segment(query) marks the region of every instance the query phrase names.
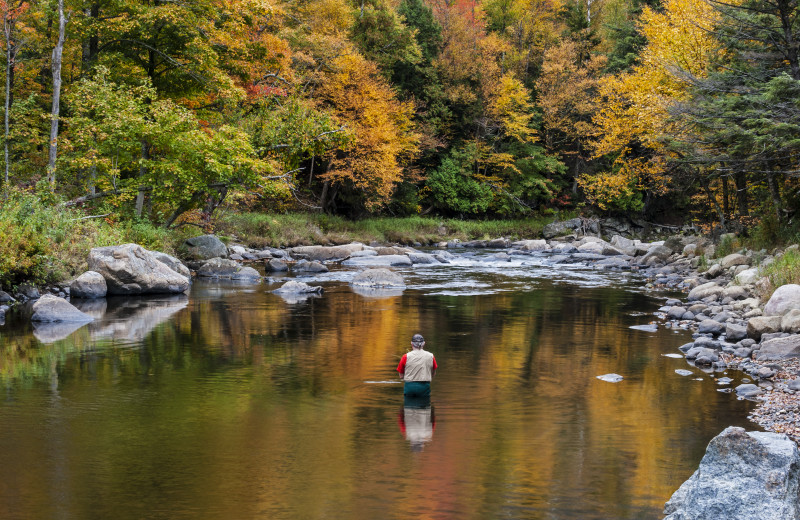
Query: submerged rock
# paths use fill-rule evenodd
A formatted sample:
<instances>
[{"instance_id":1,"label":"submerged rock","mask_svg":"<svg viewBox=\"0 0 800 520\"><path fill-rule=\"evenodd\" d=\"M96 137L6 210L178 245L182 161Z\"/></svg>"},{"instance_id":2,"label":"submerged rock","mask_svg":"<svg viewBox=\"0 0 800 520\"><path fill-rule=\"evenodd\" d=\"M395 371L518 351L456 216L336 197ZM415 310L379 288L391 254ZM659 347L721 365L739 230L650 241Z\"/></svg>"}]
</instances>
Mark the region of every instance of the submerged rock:
<instances>
[{"instance_id":1,"label":"submerged rock","mask_svg":"<svg viewBox=\"0 0 800 520\"><path fill-rule=\"evenodd\" d=\"M598 380L599 379L603 381L608 382L614 383L621 382L624 378L620 375L615 373L611 373L609 374L605 374L600 376L596 376Z\"/></svg>"},{"instance_id":2,"label":"submerged rock","mask_svg":"<svg viewBox=\"0 0 800 520\"><path fill-rule=\"evenodd\" d=\"M765 432L746 432L743 428L729 427L711 441L697 471L677 490L666 504L664 510L665 520L706 520L714 519L737 520L784 520L800 518L800 505L797 498L800 491L800 454L796 444L785 435Z\"/></svg>"}]
</instances>

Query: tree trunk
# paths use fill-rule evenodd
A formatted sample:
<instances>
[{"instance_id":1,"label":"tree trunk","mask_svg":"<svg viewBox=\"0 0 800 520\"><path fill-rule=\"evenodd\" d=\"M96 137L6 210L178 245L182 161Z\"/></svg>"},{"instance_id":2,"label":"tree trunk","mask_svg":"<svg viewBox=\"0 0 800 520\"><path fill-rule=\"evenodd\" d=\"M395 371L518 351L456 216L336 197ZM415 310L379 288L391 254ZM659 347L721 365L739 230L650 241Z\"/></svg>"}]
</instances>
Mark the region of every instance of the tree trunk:
<instances>
[{"instance_id":1,"label":"tree trunk","mask_svg":"<svg viewBox=\"0 0 800 520\"><path fill-rule=\"evenodd\" d=\"M749 208L747 188L747 180L744 172L737 172L734 177L736 188L736 196L739 216L749 216Z\"/></svg>"},{"instance_id":2,"label":"tree trunk","mask_svg":"<svg viewBox=\"0 0 800 520\"><path fill-rule=\"evenodd\" d=\"M52 55L53 93L53 97L51 115L51 125L47 174L48 181L54 185L56 180L57 140L58 135L60 108L61 78L62 59L65 36L65 29L67 21L64 11L64 0L58 0L59 27L59 34L57 43Z\"/></svg>"},{"instance_id":3,"label":"tree trunk","mask_svg":"<svg viewBox=\"0 0 800 520\"><path fill-rule=\"evenodd\" d=\"M9 14L4 21L4 31L6 43L6 74L5 89L4 112L4 186L7 187L9 182L10 160L9 146L10 124L10 112L14 64L15 51L12 46L13 19Z\"/></svg>"},{"instance_id":4,"label":"tree trunk","mask_svg":"<svg viewBox=\"0 0 800 520\"><path fill-rule=\"evenodd\" d=\"M99 39L96 32L82 42L82 54L81 59L82 71L84 74L88 72L98 52L99 46ZM99 4L94 3L84 9L84 16L87 20L96 21L99 17Z\"/></svg>"},{"instance_id":5,"label":"tree trunk","mask_svg":"<svg viewBox=\"0 0 800 520\"><path fill-rule=\"evenodd\" d=\"M146 139L143 139L141 143L141 162L139 172L139 177L140 179L144 177L147 171L146 162L149 158L149 145ZM145 193L147 190L145 186L141 186L140 185L135 204L135 214L137 218L141 217L145 199Z\"/></svg>"},{"instance_id":6,"label":"tree trunk","mask_svg":"<svg viewBox=\"0 0 800 520\"><path fill-rule=\"evenodd\" d=\"M729 185L727 176L723 175L721 178L722 187L723 207L723 211L725 215L730 215L729 206Z\"/></svg>"},{"instance_id":7,"label":"tree trunk","mask_svg":"<svg viewBox=\"0 0 800 520\"><path fill-rule=\"evenodd\" d=\"M718 215L722 232L726 232L727 230L725 215L723 211L710 188L707 179L701 176L700 182L705 191L707 196L712 203Z\"/></svg>"},{"instance_id":8,"label":"tree trunk","mask_svg":"<svg viewBox=\"0 0 800 520\"><path fill-rule=\"evenodd\" d=\"M776 174L772 172L767 174L767 181L770 194L773 204L774 211L778 223L781 223L782 205L780 195L780 191L777 183Z\"/></svg>"}]
</instances>

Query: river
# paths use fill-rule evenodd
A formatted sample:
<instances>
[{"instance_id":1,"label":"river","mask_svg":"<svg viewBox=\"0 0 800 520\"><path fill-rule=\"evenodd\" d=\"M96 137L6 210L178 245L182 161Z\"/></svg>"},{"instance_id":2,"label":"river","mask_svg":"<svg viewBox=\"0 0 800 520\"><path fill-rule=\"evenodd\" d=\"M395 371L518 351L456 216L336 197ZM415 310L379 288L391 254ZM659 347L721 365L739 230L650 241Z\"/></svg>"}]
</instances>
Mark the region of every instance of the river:
<instances>
[{"instance_id":1,"label":"river","mask_svg":"<svg viewBox=\"0 0 800 520\"><path fill-rule=\"evenodd\" d=\"M0 519L276 519L511 518L572 520L659 518L665 500L694 472L710 439L730 424L756 429L746 418L754 404L724 392L715 377L741 378L739 374L706 373L670 355L690 339L690 332L663 328L650 332L630 328L650 322L667 295L644 292L642 279L631 273L598 271L578 266L549 266L542 260L464 253L452 264L401 269L409 288L389 294L356 293L346 284L354 271L334 270L307 282L325 286L322 296L288 300L270 292L279 284L247 285L196 281L187 297L111 298L81 306L98 320L80 328L55 325L33 327L22 313L10 314L0 329ZM429 407L405 407L395 368L413 333L423 333L439 364ZM617 384L596 377L611 372L625 377Z\"/></svg>"}]
</instances>

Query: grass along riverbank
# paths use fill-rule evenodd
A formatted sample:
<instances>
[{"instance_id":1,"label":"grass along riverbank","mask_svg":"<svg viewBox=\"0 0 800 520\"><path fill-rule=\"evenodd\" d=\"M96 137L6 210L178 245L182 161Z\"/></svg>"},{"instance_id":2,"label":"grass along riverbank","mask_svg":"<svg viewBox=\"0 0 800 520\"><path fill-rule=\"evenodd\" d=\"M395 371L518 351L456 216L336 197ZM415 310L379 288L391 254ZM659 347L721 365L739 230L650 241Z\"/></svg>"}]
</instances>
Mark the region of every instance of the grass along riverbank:
<instances>
[{"instance_id":1,"label":"grass along riverbank","mask_svg":"<svg viewBox=\"0 0 800 520\"><path fill-rule=\"evenodd\" d=\"M0 289L14 289L20 284L47 285L70 279L86 269L86 259L91 248L134 242L146 248L180 256L183 243L188 237L214 232L224 241L259 248L318 244L325 245L349 243L353 241L426 245L446 240L458 239L462 241L503 237L514 239L538 238L544 225L554 220L553 216L513 220L470 221L417 216L402 218L377 217L355 221L323 214L271 214L240 212L224 209L216 213L213 220L202 227L187 224L168 231L147 221L134 219L112 212L100 211L90 215L80 209L66 207L53 200L46 200L32 192L12 191L6 200L0 200ZM569 218L573 215L561 215L560 218Z\"/></svg>"}]
</instances>

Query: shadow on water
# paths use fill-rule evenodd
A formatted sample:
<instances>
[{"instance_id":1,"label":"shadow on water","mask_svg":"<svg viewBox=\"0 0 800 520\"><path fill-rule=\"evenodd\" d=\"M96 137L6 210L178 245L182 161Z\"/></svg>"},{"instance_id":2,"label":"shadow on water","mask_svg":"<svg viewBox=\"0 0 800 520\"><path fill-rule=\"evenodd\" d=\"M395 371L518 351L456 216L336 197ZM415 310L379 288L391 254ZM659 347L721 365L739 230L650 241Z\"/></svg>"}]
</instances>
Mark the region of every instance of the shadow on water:
<instances>
[{"instance_id":1,"label":"shadow on water","mask_svg":"<svg viewBox=\"0 0 800 520\"><path fill-rule=\"evenodd\" d=\"M517 265L435 267L406 272L407 290L378 297L353 291L336 271L318 282L326 287L322 296L292 303L271 292L278 284L246 285L197 281L188 297L110 299L79 304L97 320L76 329L32 326L23 315L9 314L0 331L0 377L5 391L0 406L0 518L61 518L171 519L290 518L433 518L629 519L657 517L669 496L694 471L709 440L729 424L755 428L745 420L753 404L719 392L716 378L738 374L707 374L671 356L690 334L657 327L654 332L629 328L647 323L660 302L642 292L634 277ZM422 332L440 367L432 386L433 403L406 401L395 370L412 334ZM616 384L597 380L596 375L619 373L625 378Z\"/></svg>"}]
</instances>

